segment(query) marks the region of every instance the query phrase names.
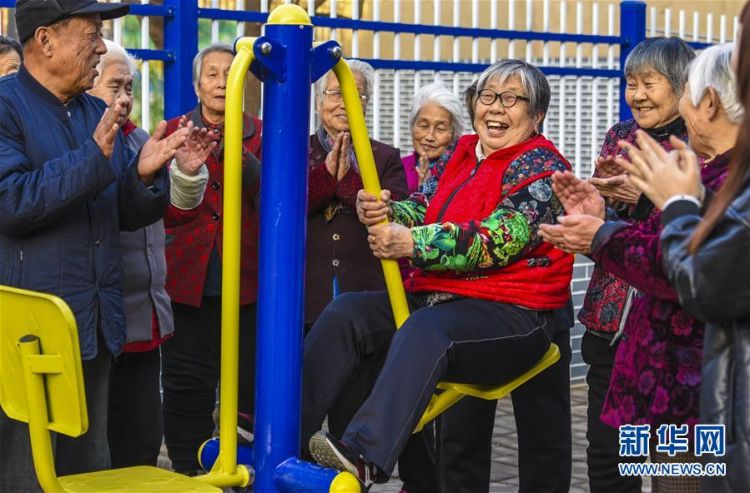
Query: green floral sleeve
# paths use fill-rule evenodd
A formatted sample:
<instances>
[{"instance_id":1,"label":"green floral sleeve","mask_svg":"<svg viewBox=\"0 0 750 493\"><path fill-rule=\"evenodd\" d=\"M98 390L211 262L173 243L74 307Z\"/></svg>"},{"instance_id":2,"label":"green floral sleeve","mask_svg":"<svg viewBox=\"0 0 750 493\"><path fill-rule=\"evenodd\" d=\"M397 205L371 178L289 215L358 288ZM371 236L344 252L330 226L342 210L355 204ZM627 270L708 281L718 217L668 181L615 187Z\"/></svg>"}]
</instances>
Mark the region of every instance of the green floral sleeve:
<instances>
[{"instance_id":1,"label":"green floral sleeve","mask_svg":"<svg viewBox=\"0 0 750 493\"><path fill-rule=\"evenodd\" d=\"M393 222L409 227L413 227L418 226L424 223L424 219L428 203L426 196L420 193L416 193L411 195L408 199L391 203L391 208L393 215Z\"/></svg>"},{"instance_id":2,"label":"green floral sleeve","mask_svg":"<svg viewBox=\"0 0 750 493\"><path fill-rule=\"evenodd\" d=\"M499 268L514 262L526 251L526 247L531 244L531 228L523 213L504 207L499 207L488 217L481 221L473 221L461 224L446 222L412 228L412 237L414 241L413 264L422 269L430 271L448 271L467 272L479 269Z\"/></svg>"},{"instance_id":3,"label":"green floral sleeve","mask_svg":"<svg viewBox=\"0 0 750 493\"><path fill-rule=\"evenodd\" d=\"M477 270L502 268L519 260L543 241L537 234L540 224L555 224L557 217L563 213L563 208L553 192L550 172L568 169L567 164L556 154L546 148L538 148L524 154L511 163L503 179L503 192L508 194L488 217L461 223L441 223L411 226L414 244L412 264L424 270L438 272L442 271L469 272ZM518 185L532 176L543 173L542 177L518 189Z\"/></svg>"}]
</instances>

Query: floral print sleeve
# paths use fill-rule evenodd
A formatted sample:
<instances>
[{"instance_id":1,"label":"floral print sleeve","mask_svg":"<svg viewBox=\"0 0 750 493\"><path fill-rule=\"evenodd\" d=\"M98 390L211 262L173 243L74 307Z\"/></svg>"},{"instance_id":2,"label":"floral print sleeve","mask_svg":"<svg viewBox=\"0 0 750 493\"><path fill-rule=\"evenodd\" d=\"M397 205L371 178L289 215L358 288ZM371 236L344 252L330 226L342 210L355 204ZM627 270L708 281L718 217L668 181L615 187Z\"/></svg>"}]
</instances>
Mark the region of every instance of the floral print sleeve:
<instances>
[{"instance_id":1,"label":"floral print sleeve","mask_svg":"<svg viewBox=\"0 0 750 493\"><path fill-rule=\"evenodd\" d=\"M410 228L424 224L424 219L428 204L428 199L423 193L413 193L407 200L392 202L391 207L394 222Z\"/></svg>"},{"instance_id":2,"label":"floral print sleeve","mask_svg":"<svg viewBox=\"0 0 750 493\"><path fill-rule=\"evenodd\" d=\"M603 270L626 282L641 292L660 299L678 302L677 294L670 285L662 265L659 241L661 212L655 210L647 221L641 221L633 223L608 221L597 231L592 246L591 257Z\"/></svg>"},{"instance_id":3,"label":"floral print sleeve","mask_svg":"<svg viewBox=\"0 0 750 493\"><path fill-rule=\"evenodd\" d=\"M537 156L526 156L532 152L521 157L513 163L506 174L503 187L511 192L489 216L479 221L471 221L460 224L448 222L412 227L414 246L412 263L416 266L427 271L447 271L468 272L479 269L498 269L517 261L542 242L537 233L540 223L552 224L563 211L562 205L552 191L550 172L568 168L555 154L554 159L539 160ZM514 192L515 185L534 175L542 173L544 177L531 182Z\"/></svg>"}]
</instances>

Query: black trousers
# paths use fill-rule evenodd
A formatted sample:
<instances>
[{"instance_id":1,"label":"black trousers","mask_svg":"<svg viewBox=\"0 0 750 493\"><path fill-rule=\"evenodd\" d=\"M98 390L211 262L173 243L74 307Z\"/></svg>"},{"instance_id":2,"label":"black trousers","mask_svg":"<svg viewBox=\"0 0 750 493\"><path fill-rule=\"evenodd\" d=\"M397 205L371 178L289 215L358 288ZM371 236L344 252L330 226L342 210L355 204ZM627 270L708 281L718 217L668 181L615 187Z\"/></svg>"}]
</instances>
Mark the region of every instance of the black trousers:
<instances>
[{"instance_id":1,"label":"black trousers","mask_svg":"<svg viewBox=\"0 0 750 493\"><path fill-rule=\"evenodd\" d=\"M401 329L396 333L386 292L348 293L337 298L325 310L306 339L303 368L303 440L307 440L321 424L328 411L337 400L344 385L358 370L360 363L385 348L389 347L385 363L371 394L355 415L342 438L353 449L387 473L391 472L440 380L485 384L494 384L516 377L534 365L548 348L550 341L548 330L554 332L554 321L551 312L537 312L510 305L475 299L462 299L428 307L421 296L409 296L412 314Z\"/></svg>"},{"instance_id":2,"label":"black trousers","mask_svg":"<svg viewBox=\"0 0 750 493\"><path fill-rule=\"evenodd\" d=\"M175 470L181 472L192 472L200 468L196 454L201 444L212 436L214 425L212 417L217 398L216 391L220 374L220 352L221 297L204 297L202 307L195 307L173 303L175 335L162 345L162 368L164 435L170 459ZM240 414L252 417L254 408L256 326L256 304L240 307L240 345L238 401ZM240 419L242 427L251 429L251 423Z\"/></svg>"},{"instance_id":3,"label":"black trousers","mask_svg":"<svg viewBox=\"0 0 750 493\"><path fill-rule=\"evenodd\" d=\"M399 475L404 485L403 489L409 493L435 493L439 492L437 470L434 452L435 446L434 427L430 422L422 432L412 435L398 461ZM372 390L384 363L388 347L384 348L361 363L359 370L345 385L340 397L328 411L328 428L333 435L340 439L354 415L367 398ZM306 324L305 329L306 336L312 327ZM303 455L306 451L306 446L303 446Z\"/></svg>"},{"instance_id":4,"label":"black trousers","mask_svg":"<svg viewBox=\"0 0 750 493\"><path fill-rule=\"evenodd\" d=\"M469 397L465 397L439 417L438 458L437 470L439 475L440 493L489 493L492 455L492 442L497 402Z\"/></svg>"},{"instance_id":5,"label":"black trousers","mask_svg":"<svg viewBox=\"0 0 750 493\"><path fill-rule=\"evenodd\" d=\"M617 345L610 345L610 341L586 331L583 336L581 350L584 362L590 365L586 379L588 386L587 433L588 446L587 451L588 474L591 493L641 493L642 482L640 476L621 476L617 464L622 460L619 454L619 431L601 422L600 417L605 398L609 387ZM628 462L632 462L640 458L628 457Z\"/></svg>"},{"instance_id":6,"label":"black trousers","mask_svg":"<svg viewBox=\"0 0 750 493\"><path fill-rule=\"evenodd\" d=\"M156 348L146 352L122 353L111 365L110 382L108 436L112 467L117 468L145 465L156 466L162 440L163 432L160 385L160 350Z\"/></svg>"},{"instance_id":7,"label":"black trousers","mask_svg":"<svg viewBox=\"0 0 750 493\"><path fill-rule=\"evenodd\" d=\"M561 356L558 362L520 387L511 394L516 422L518 442L519 493L567 492L570 488L572 461L572 449L570 395L570 363L571 353L569 329L560 330L559 325L552 341L560 348ZM440 436L442 444L439 464L441 493L480 493L489 491L492 454L492 442L497 402L465 397L441 416Z\"/></svg>"}]
</instances>

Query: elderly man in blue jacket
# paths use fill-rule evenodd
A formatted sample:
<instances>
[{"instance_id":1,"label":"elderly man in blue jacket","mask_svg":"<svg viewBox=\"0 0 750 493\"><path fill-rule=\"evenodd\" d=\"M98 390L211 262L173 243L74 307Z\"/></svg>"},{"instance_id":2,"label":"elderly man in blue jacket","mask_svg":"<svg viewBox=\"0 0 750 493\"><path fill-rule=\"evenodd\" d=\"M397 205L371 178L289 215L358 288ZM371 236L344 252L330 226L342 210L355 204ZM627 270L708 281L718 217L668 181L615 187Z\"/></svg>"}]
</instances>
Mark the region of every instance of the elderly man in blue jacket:
<instances>
[{"instance_id":1,"label":"elderly man in blue jacket","mask_svg":"<svg viewBox=\"0 0 750 493\"><path fill-rule=\"evenodd\" d=\"M161 123L136 157L126 148L120 128L124 121L125 102L119 98L108 110L102 100L84 93L92 86L100 56L107 51L102 38L102 20L126 15L129 7L117 4L101 4L94 0L17 0L15 17L20 40L24 48L24 62L17 75L0 79L0 284L50 293L63 297L74 313L79 332L90 423L89 431L78 440L58 435L53 443L59 475L107 468L109 464L106 415L108 396L108 379L111 357L121 352L126 331L121 292L121 256L119 248L119 230L135 230L161 219L169 203L169 184L164 167L193 130L186 127L164 139L165 121ZM39 490L32 463L27 428L8 419L0 410L0 491L19 493Z\"/></svg>"}]
</instances>

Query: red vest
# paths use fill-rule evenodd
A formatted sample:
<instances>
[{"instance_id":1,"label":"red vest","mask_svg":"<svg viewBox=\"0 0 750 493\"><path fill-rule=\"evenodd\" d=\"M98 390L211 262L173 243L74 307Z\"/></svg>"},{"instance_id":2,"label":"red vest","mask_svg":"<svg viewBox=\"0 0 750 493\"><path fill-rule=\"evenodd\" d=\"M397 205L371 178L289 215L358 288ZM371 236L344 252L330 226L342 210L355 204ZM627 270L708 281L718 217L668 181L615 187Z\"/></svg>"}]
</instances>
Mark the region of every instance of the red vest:
<instances>
[{"instance_id":1,"label":"red vest","mask_svg":"<svg viewBox=\"0 0 750 493\"><path fill-rule=\"evenodd\" d=\"M548 310L564 306L570 296L570 285L573 269L574 256L555 248L546 241L513 263L500 269L486 269L463 273L458 272L442 273L419 271L405 283L406 289L413 292L441 291L471 297L509 303L536 310ZM506 172L513 173L515 169L508 169L511 163L525 152L540 147L553 151L570 168L569 164L549 140L539 135L517 145L496 151L485 159L471 176L477 165L475 150L479 136L471 135L462 137L453 156L440 179L439 186L426 211L425 224L444 222L462 223L473 220L480 221L489 216L504 199L533 182L551 175L555 169L544 170L528 177L521 177L517 184L507 190L502 190Z\"/></svg>"}]
</instances>

